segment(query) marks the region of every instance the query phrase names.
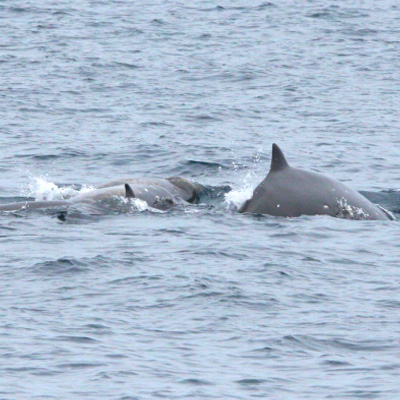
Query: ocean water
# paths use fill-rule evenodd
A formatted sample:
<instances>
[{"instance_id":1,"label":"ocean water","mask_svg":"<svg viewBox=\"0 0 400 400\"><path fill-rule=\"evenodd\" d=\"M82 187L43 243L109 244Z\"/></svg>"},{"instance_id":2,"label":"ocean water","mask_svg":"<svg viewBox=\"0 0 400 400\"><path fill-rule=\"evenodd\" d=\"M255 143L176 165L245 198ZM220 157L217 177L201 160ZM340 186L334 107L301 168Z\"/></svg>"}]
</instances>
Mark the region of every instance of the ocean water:
<instances>
[{"instance_id":1,"label":"ocean water","mask_svg":"<svg viewBox=\"0 0 400 400\"><path fill-rule=\"evenodd\" d=\"M398 221L356 221L320 216L288 219L237 214L236 210L268 172L272 142L280 144L292 166L321 171L342 181L400 217L399 131L400 75L400 4L396 1L220 1L127 1L4 0L0 4L0 202L65 198L116 178L139 176L167 177L178 174L210 187L200 204L158 212L146 207L128 207L118 199L104 205L76 207L61 217L59 209L0 214L0 399L244 399L396 399L400 397L400 230Z\"/></svg>"}]
</instances>

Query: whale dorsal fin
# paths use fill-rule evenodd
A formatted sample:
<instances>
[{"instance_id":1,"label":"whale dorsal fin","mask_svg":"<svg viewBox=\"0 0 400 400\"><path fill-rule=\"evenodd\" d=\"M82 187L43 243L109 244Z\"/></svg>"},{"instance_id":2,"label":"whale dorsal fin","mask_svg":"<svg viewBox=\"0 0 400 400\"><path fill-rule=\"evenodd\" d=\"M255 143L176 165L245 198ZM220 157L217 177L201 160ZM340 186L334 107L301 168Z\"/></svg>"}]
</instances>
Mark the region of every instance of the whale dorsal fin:
<instances>
[{"instance_id":1,"label":"whale dorsal fin","mask_svg":"<svg viewBox=\"0 0 400 400\"><path fill-rule=\"evenodd\" d=\"M126 198L135 198L135 195L130 185L126 183L125 184L125 194Z\"/></svg>"},{"instance_id":2,"label":"whale dorsal fin","mask_svg":"<svg viewBox=\"0 0 400 400\"><path fill-rule=\"evenodd\" d=\"M286 160L280 148L274 143L272 146L272 155L270 171L277 171L282 170L288 167L289 167L289 165Z\"/></svg>"}]
</instances>

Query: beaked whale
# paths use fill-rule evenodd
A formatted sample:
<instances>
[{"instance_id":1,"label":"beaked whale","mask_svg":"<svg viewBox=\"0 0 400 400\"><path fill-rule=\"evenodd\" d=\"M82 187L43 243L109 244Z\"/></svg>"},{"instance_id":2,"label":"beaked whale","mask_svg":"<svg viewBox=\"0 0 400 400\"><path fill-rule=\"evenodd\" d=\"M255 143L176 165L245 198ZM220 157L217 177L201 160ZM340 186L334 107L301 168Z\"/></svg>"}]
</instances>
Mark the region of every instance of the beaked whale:
<instances>
[{"instance_id":1,"label":"beaked whale","mask_svg":"<svg viewBox=\"0 0 400 400\"><path fill-rule=\"evenodd\" d=\"M151 207L158 209L167 209L177 204L197 203L199 197L199 193L202 189L201 185L189 181L181 177L171 177L166 179L156 178L130 178L115 180L99 186L92 191L79 194L67 200L43 201L29 201L5 204L0 204L0 211L16 211L28 209L40 209L44 208L69 206L80 203L92 203L116 196L131 198L133 197L144 201Z\"/></svg>"},{"instance_id":2,"label":"beaked whale","mask_svg":"<svg viewBox=\"0 0 400 400\"><path fill-rule=\"evenodd\" d=\"M272 150L272 155L270 171L264 180L254 190L252 198L246 201L238 211L243 213L267 214L272 216L289 217L297 217L303 215L328 215L338 217L348 217L353 219L382 220L393 219L390 213L372 203L362 195L337 180L316 172L307 171L289 166L281 150L277 145L273 143Z\"/></svg>"}]
</instances>

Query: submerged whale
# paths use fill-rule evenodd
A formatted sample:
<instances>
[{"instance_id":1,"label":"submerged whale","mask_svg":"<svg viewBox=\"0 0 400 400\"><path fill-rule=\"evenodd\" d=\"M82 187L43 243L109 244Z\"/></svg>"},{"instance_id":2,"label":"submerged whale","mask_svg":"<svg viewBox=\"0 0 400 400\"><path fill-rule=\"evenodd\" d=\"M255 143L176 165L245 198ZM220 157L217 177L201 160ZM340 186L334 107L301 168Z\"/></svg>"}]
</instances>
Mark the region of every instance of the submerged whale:
<instances>
[{"instance_id":1,"label":"submerged whale","mask_svg":"<svg viewBox=\"0 0 400 400\"><path fill-rule=\"evenodd\" d=\"M171 177L166 179L156 178L130 178L112 181L97 187L93 191L82 193L67 200L43 201L29 201L5 204L0 205L0 211L16 211L28 209L40 209L44 208L69 206L80 203L92 203L117 196L129 198L136 198L144 201L151 207L158 209L167 209L177 204L194 203L198 201L199 196L202 186L180 177Z\"/></svg>"},{"instance_id":2,"label":"submerged whale","mask_svg":"<svg viewBox=\"0 0 400 400\"><path fill-rule=\"evenodd\" d=\"M272 150L272 157L270 170L267 176L256 188L251 199L247 200L238 211L242 213L268 214L273 216L290 217L297 217L303 215L328 215L338 217L346 217L354 219L379 220L393 219L389 212L370 202L367 198L338 181L322 174L291 167L286 160L281 150L277 145L273 143Z\"/></svg>"}]
</instances>

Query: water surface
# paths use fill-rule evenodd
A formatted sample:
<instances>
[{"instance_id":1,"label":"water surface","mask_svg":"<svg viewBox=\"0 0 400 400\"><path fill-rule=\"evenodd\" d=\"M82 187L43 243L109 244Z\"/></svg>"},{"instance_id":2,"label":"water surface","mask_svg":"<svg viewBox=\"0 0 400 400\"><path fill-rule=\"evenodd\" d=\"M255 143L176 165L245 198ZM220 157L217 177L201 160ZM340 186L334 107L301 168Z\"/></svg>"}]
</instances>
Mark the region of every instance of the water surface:
<instances>
[{"instance_id":1,"label":"water surface","mask_svg":"<svg viewBox=\"0 0 400 400\"><path fill-rule=\"evenodd\" d=\"M292 166L321 171L346 183L396 213L400 210L398 151L399 111L399 6L397 2L298 1L268 2L155 1L149 2L7 1L0 3L0 201L73 195L74 191L125 176L183 176L216 188L200 205L177 208L164 213L110 207L72 209L63 222L59 210L0 215L0 399L253 399L396 399L399 395L400 304L399 231L398 221L353 221L323 217L280 218L240 215L234 210L268 172L272 142L280 144ZM223 187L232 186L233 192L225 199Z\"/></svg>"}]
</instances>

